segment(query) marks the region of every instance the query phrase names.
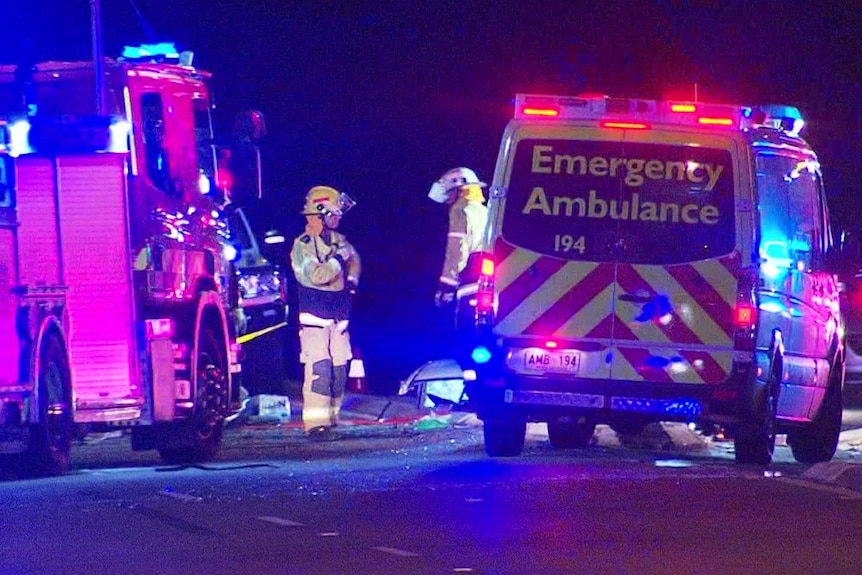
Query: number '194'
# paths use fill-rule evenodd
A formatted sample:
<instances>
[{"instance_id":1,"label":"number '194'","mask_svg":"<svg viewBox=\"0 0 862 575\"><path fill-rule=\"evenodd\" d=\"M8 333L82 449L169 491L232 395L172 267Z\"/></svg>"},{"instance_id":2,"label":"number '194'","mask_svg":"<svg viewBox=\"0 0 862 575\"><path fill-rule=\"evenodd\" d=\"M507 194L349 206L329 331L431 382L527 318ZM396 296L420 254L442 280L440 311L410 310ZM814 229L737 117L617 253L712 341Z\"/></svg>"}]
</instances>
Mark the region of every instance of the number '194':
<instances>
[{"instance_id":1,"label":"number '194'","mask_svg":"<svg viewBox=\"0 0 862 575\"><path fill-rule=\"evenodd\" d=\"M581 236L576 239L571 235L567 234L557 234L554 238L555 246L553 251L560 252L568 252L576 249L582 255L585 251L585 237Z\"/></svg>"}]
</instances>

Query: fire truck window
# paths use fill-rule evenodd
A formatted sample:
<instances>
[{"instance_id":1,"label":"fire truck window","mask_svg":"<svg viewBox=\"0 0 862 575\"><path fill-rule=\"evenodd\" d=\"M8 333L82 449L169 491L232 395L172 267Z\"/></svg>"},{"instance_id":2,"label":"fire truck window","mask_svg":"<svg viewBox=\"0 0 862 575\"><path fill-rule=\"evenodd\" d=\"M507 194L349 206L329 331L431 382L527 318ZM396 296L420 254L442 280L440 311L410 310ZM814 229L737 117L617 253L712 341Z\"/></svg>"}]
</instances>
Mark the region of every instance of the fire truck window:
<instances>
[{"instance_id":1,"label":"fire truck window","mask_svg":"<svg viewBox=\"0 0 862 575\"><path fill-rule=\"evenodd\" d=\"M199 169L204 174L211 178L215 176L215 160L213 146L212 128L210 112L207 100L201 98L193 99L194 134L197 152Z\"/></svg>"},{"instance_id":2,"label":"fire truck window","mask_svg":"<svg viewBox=\"0 0 862 575\"><path fill-rule=\"evenodd\" d=\"M167 153L164 146L165 135L164 130L164 115L161 95L157 93L144 93L141 98L143 131L145 152L148 176L155 186L170 194L173 192L170 176Z\"/></svg>"},{"instance_id":3,"label":"fire truck window","mask_svg":"<svg viewBox=\"0 0 862 575\"><path fill-rule=\"evenodd\" d=\"M12 187L11 176L12 172L11 165L9 163L10 158L4 156L0 158L0 208L10 207L12 204Z\"/></svg>"}]
</instances>

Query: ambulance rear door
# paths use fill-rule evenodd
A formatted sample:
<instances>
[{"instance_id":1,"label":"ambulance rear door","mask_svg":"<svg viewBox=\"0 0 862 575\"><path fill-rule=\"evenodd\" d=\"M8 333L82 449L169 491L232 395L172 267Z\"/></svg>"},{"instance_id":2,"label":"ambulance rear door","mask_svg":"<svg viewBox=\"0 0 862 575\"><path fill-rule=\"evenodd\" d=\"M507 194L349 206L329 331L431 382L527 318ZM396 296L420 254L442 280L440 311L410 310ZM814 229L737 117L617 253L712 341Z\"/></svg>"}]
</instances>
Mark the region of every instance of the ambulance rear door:
<instances>
[{"instance_id":1,"label":"ambulance rear door","mask_svg":"<svg viewBox=\"0 0 862 575\"><path fill-rule=\"evenodd\" d=\"M697 130L666 131L625 129L618 151L619 159L609 158L609 162L625 166L618 179L621 217L615 221L616 236L611 239L616 264L613 309L613 347L609 374L613 380L663 384L717 384L725 381L731 369L733 353L734 314L741 257L737 245L738 228L745 229L751 206L750 193L736 196L737 176L740 170L737 140L733 136L707 132L708 128ZM625 397L613 397L611 409L634 409Z\"/></svg>"},{"instance_id":2,"label":"ambulance rear door","mask_svg":"<svg viewBox=\"0 0 862 575\"><path fill-rule=\"evenodd\" d=\"M612 244L619 235L618 221L606 214L597 214L596 196L618 200L620 182L606 176L607 166L589 165L590 158L620 156L622 132L601 129L594 125L560 125L541 123L519 125L513 130L507 166L509 173L503 175L507 189L500 227L494 243L496 266L495 280L498 302L494 333L506 339L508 349L507 366L513 371L530 376L548 376L564 381L568 378L606 381L611 375L609 358L613 348L613 312L615 304L615 265Z\"/></svg>"}]
</instances>

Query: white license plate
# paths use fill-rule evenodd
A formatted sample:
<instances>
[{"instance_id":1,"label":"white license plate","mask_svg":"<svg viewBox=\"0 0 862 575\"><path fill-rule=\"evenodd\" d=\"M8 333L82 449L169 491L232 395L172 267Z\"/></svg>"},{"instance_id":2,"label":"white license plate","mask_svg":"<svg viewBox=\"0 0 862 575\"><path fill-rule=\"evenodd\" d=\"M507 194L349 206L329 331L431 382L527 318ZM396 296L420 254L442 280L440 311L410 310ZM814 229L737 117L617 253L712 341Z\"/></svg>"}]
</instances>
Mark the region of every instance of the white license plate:
<instances>
[{"instance_id":1,"label":"white license plate","mask_svg":"<svg viewBox=\"0 0 862 575\"><path fill-rule=\"evenodd\" d=\"M527 370L544 372L551 371L556 372L571 373L573 374L578 372L580 363L580 356L579 352L572 350L550 350L538 348L529 348L524 351L524 368Z\"/></svg>"}]
</instances>

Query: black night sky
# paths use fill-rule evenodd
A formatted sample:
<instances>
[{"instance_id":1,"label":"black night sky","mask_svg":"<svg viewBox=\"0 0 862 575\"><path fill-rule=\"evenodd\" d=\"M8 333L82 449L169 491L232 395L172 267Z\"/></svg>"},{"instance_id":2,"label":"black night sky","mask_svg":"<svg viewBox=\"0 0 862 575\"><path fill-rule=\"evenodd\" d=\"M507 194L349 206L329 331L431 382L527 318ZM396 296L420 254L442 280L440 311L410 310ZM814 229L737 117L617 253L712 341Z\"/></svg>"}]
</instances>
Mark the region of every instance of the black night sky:
<instances>
[{"instance_id":1,"label":"black night sky","mask_svg":"<svg viewBox=\"0 0 862 575\"><path fill-rule=\"evenodd\" d=\"M862 185L862 12L856 2L734 1L500 1L436 0L417 1L211 0L101 0L105 55L117 56L125 44L171 40L182 50L194 50L196 65L213 73L221 136L227 137L235 113L251 106L265 113L270 133L263 145L266 204L260 226L276 225L293 235L301 231L300 202L308 187L322 183L338 187L359 201L342 226L364 257L365 273L354 322L356 343L366 349L366 367L387 386L436 353L430 312L445 239L446 209L425 197L430 184L446 169L467 164L490 182L502 130L512 111L511 100L516 92L558 93L601 92L613 95L660 98L669 95L693 98L696 83L700 100L744 104L775 102L799 106L808 121L804 133L820 155L833 212L841 224L862 224ZM86 0L2 0L4 33L0 62L13 64L28 50L40 61L90 58L90 1Z\"/></svg>"}]
</instances>

